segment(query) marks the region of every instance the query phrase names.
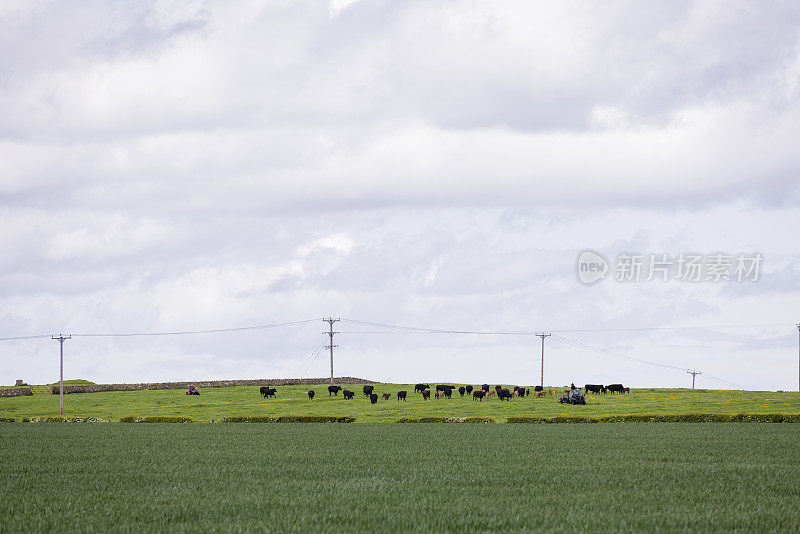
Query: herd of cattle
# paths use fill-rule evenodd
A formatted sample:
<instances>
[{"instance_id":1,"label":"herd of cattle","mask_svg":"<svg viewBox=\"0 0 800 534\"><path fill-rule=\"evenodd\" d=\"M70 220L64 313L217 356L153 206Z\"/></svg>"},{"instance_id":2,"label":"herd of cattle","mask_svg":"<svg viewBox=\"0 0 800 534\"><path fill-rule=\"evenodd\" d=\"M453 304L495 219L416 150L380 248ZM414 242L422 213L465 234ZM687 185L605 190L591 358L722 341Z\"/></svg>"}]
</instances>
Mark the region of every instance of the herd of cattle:
<instances>
[{"instance_id":1,"label":"herd of cattle","mask_svg":"<svg viewBox=\"0 0 800 534\"><path fill-rule=\"evenodd\" d=\"M531 395L531 389L515 385L511 390L496 384L493 390L488 384L482 384L480 388L469 385L465 386L443 385L435 385L435 398L444 398L451 399L455 390L462 397L471 395L473 400L481 401L485 398L497 396L501 401L505 400L509 401L514 397L523 397ZM625 387L621 384L611 384L606 386L597 384L586 384L585 393L591 392L596 394L617 393L622 394L630 392L630 388ZM354 398L355 392L336 385L331 385L327 387L329 396L337 396L341 390L346 401ZM420 383L415 385L414 392L422 395L423 400L428 401L431 396L431 389L429 384ZM378 403L379 396L372 385L365 385L362 390L364 395L374 404ZM275 387L261 386L260 395L265 398L275 398L277 389ZM546 394L554 396L555 392L551 389L546 392L542 386L534 386L533 395L540 397ZM407 401L407 391L402 390L396 393L397 401ZM307 390L309 400L314 400L315 390ZM388 400L393 396L389 393L381 393L382 400Z\"/></svg>"}]
</instances>

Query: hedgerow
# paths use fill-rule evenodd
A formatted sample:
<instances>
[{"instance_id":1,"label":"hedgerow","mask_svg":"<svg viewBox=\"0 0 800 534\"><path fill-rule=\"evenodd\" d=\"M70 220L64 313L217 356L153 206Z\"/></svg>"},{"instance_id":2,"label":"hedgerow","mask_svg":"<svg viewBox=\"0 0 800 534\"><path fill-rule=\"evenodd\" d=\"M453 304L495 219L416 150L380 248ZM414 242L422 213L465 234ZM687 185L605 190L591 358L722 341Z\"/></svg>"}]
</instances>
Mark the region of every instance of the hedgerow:
<instances>
[{"instance_id":1,"label":"hedgerow","mask_svg":"<svg viewBox=\"0 0 800 534\"><path fill-rule=\"evenodd\" d=\"M683 422L694 423L717 422L723 423L734 422L792 423L800 423L800 414L768 413L763 414L755 413L739 413L735 414L715 413L686 413L684 414L631 414L600 416L558 416L552 417L530 416L514 416L507 419L507 423L628 423L651 422L657 423L666 422Z\"/></svg>"},{"instance_id":2,"label":"hedgerow","mask_svg":"<svg viewBox=\"0 0 800 534\"><path fill-rule=\"evenodd\" d=\"M108 422L109 421L91 417L78 417L56 416L39 416L30 418L30 422L37 423L67 422L88 423Z\"/></svg>"},{"instance_id":3,"label":"hedgerow","mask_svg":"<svg viewBox=\"0 0 800 534\"><path fill-rule=\"evenodd\" d=\"M130 415L132 416L127 416L120 419L120 423L190 423L194 421L190 417L176 416L140 416Z\"/></svg>"},{"instance_id":4,"label":"hedgerow","mask_svg":"<svg viewBox=\"0 0 800 534\"><path fill-rule=\"evenodd\" d=\"M489 417L477 416L475 417L422 417L420 418L404 417L398 420L397 423L496 423L496 419Z\"/></svg>"},{"instance_id":5,"label":"hedgerow","mask_svg":"<svg viewBox=\"0 0 800 534\"><path fill-rule=\"evenodd\" d=\"M14 418L6 417L0 417L0 422L15 422L15 420Z\"/></svg>"},{"instance_id":6,"label":"hedgerow","mask_svg":"<svg viewBox=\"0 0 800 534\"><path fill-rule=\"evenodd\" d=\"M355 418L350 416L313 416L291 415L285 416L235 416L222 418L218 422L227 423L350 423L355 421Z\"/></svg>"}]
</instances>

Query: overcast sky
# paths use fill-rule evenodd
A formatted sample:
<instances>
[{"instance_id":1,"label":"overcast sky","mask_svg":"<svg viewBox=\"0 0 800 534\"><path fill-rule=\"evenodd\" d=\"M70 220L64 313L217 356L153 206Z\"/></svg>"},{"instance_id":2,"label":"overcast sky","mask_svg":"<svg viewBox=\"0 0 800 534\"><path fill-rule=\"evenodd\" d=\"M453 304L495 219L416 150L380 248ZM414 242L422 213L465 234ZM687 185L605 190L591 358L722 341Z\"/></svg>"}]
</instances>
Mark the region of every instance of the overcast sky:
<instances>
[{"instance_id":1,"label":"overcast sky","mask_svg":"<svg viewBox=\"0 0 800 534\"><path fill-rule=\"evenodd\" d=\"M621 382L635 386L690 386L685 368L699 369L698 386L797 389L800 288L800 6L795 2L594 2L351 0L184 2L2 0L0 15L0 337L218 329L332 317L447 330L555 332L546 342L546 384ZM327 376L328 357L319 350L327 324L319 321L282 328L164 337L77 337L65 343L65 376L101 382ZM535 384L540 375L540 339L534 336L415 333L337 322L336 374L399 382L425 380ZM667 280L616 281L619 255L665 255L696 254L708 260L718 254L761 256L757 280L683 281L671 270ZM53 382L58 376L58 343L47 339L0 341L0 384ZM578 280L576 259L585 248L596 251L610 263L606 278L590 286ZM639 363L576 346L574 342L678 368ZM766 324L748 328L637 330L658 327Z\"/></svg>"}]
</instances>

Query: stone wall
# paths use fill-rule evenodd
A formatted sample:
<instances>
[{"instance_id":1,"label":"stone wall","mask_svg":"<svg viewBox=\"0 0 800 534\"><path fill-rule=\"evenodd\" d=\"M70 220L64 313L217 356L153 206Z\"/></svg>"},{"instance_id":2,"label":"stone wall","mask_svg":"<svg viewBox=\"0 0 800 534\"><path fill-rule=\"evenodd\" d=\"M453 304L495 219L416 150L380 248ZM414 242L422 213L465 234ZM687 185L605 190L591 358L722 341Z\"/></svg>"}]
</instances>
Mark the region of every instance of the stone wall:
<instances>
[{"instance_id":1,"label":"stone wall","mask_svg":"<svg viewBox=\"0 0 800 534\"><path fill-rule=\"evenodd\" d=\"M10 388L0 389L0 397L21 396L29 396L34 395L30 387L20 387L18 388Z\"/></svg>"},{"instance_id":2,"label":"stone wall","mask_svg":"<svg viewBox=\"0 0 800 534\"><path fill-rule=\"evenodd\" d=\"M195 385L198 389L237 386L277 386L299 384L326 384L330 383L330 378L307 378L305 379L262 379L240 380L201 381L154 383L124 384L69 385L64 386L64 393L78 393L112 391L157 390L172 389L185 389L190 385ZM377 382L353 377L335 377L333 381L337 384L373 384ZM59 394L59 386L55 384L52 388L52 394Z\"/></svg>"}]
</instances>

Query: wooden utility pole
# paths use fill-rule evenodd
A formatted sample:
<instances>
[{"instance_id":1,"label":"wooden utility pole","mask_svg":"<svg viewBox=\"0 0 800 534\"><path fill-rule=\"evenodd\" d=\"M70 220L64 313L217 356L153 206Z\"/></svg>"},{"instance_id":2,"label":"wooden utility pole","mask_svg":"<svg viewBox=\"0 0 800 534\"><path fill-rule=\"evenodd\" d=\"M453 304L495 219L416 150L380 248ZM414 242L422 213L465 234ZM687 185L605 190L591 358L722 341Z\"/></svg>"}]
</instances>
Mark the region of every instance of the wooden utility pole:
<instances>
[{"instance_id":1,"label":"wooden utility pole","mask_svg":"<svg viewBox=\"0 0 800 534\"><path fill-rule=\"evenodd\" d=\"M62 333L57 337L53 335L51 339L60 341L60 370L59 391L60 411L60 415L64 416L63 415L63 344L66 339L71 339L71 335L65 337Z\"/></svg>"},{"instance_id":2,"label":"wooden utility pole","mask_svg":"<svg viewBox=\"0 0 800 534\"><path fill-rule=\"evenodd\" d=\"M702 372L699 372L695 370L688 370L685 372L692 375L692 389L695 389L695 379L696 375L702 374Z\"/></svg>"},{"instance_id":3,"label":"wooden utility pole","mask_svg":"<svg viewBox=\"0 0 800 534\"><path fill-rule=\"evenodd\" d=\"M333 324L341 319L335 318L330 317L322 320L329 323L329 332L323 332L329 334L330 343L325 347L330 349L330 383L333 384L334 382L334 354L333 350L337 345L333 344L334 334L339 332L334 332L333 328Z\"/></svg>"},{"instance_id":4,"label":"wooden utility pole","mask_svg":"<svg viewBox=\"0 0 800 534\"><path fill-rule=\"evenodd\" d=\"M543 377L544 357L544 342L545 338L550 336L553 334L545 333L534 334L541 338L541 370L540 385L543 389Z\"/></svg>"}]
</instances>

